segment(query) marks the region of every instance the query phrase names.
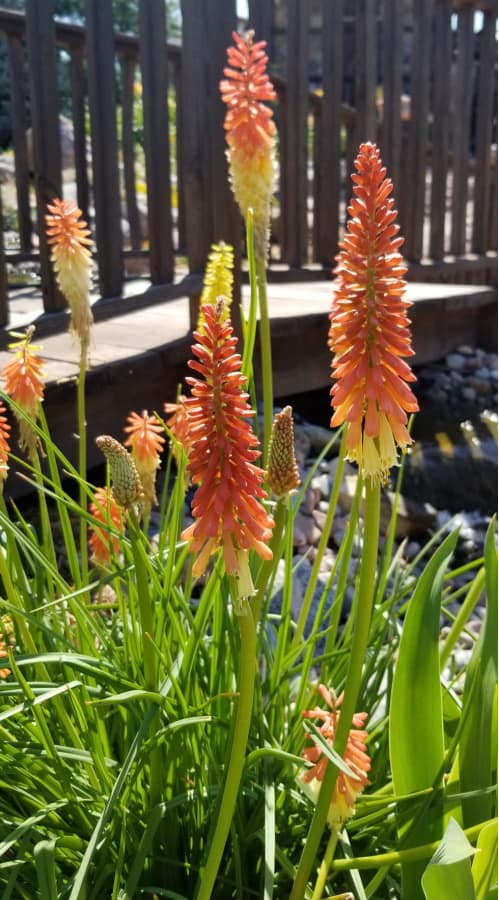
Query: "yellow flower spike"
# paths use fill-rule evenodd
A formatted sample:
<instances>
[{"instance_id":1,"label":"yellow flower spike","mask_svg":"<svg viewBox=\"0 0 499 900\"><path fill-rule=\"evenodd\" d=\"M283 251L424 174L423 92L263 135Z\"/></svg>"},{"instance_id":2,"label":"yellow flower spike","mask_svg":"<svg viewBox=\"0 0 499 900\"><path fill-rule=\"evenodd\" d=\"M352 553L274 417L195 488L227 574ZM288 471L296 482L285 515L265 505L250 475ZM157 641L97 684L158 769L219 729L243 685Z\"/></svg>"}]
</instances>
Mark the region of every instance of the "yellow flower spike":
<instances>
[{"instance_id":1,"label":"yellow flower spike","mask_svg":"<svg viewBox=\"0 0 499 900\"><path fill-rule=\"evenodd\" d=\"M209 256L204 278L203 289L201 296L199 316L197 330L201 330L203 326L203 319L202 308L204 304L215 305L217 298L223 296L225 301L224 312L224 321L229 317L230 305L232 301L233 287L234 250L230 244L221 241L217 244L213 244Z\"/></svg>"},{"instance_id":2,"label":"yellow flower spike","mask_svg":"<svg viewBox=\"0 0 499 900\"><path fill-rule=\"evenodd\" d=\"M81 217L81 212L73 202L54 198L51 204L46 205L49 212L46 216L46 227L48 243L51 247L51 257L59 287L69 303L71 315L71 329L79 338L82 344L86 346L89 341L93 317L89 301L91 282L91 269L92 265L90 232L85 221Z\"/></svg>"},{"instance_id":3,"label":"yellow flower spike","mask_svg":"<svg viewBox=\"0 0 499 900\"><path fill-rule=\"evenodd\" d=\"M34 331L34 326L30 326L24 334L12 333L18 340L8 345L10 349L16 351L14 359L5 366L2 372L2 376L5 380L5 391L9 396L31 419L36 420L38 412L38 406L43 400L44 391L43 372L43 362L36 352L40 347L30 344ZM40 443L37 435L30 422L13 410L19 424L19 444L21 448L31 453L39 447Z\"/></svg>"},{"instance_id":4,"label":"yellow flower spike","mask_svg":"<svg viewBox=\"0 0 499 900\"><path fill-rule=\"evenodd\" d=\"M117 504L125 509L129 509L138 503L142 502L144 495L142 486L138 472L131 455L122 444L109 435L101 435L96 438L96 444L108 461L110 472L113 498Z\"/></svg>"},{"instance_id":5,"label":"yellow flower spike","mask_svg":"<svg viewBox=\"0 0 499 900\"><path fill-rule=\"evenodd\" d=\"M277 413L274 419L270 441L268 465L265 475L267 485L277 498L284 496L297 489L300 484L300 478L295 456L292 408L287 405L281 412Z\"/></svg>"}]
</instances>

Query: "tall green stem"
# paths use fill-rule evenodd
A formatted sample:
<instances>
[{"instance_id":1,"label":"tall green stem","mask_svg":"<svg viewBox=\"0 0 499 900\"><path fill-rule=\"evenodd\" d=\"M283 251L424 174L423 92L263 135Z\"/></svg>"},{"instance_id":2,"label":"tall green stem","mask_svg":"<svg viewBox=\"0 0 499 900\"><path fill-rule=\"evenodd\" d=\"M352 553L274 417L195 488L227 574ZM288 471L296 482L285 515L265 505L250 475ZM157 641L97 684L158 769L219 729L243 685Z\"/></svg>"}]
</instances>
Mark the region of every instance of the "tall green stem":
<instances>
[{"instance_id":1,"label":"tall green stem","mask_svg":"<svg viewBox=\"0 0 499 900\"><path fill-rule=\"evenodd\" d=\"M264 425L263 454L264 465L267 464L269 445L272 426L273 406L273 382L270 325L268 310L265 260L257 259L256 264L256 272L260 314L260 343Z\"/></svg>"},{"instance_id":2,"label":"tall green stem","mask_svg":"<svg viewBox=\"0 0 499 900\"><path fill-rule=\"evenodd\" d=\"M322 861L317 879L312 897L312 900L320 900L322 899L326 882L332 859L333 859L338 840L338 833L335 828L331 833L324 857Z\"/></svg>"},{"instance_id":3,"label":"tall green stem","mask_svg":"<svg viewBox=\"0 0 499 900\"><path fill-rule=\"evenodd\" d=\"M240 659L238 683L239 689L239 698L236 710L230 759L227 767L223 792L218 814L205 865L201 868L195 900L210 900L216 880L233 817L245 760L247 743L252 713L256 667L256 637L255 622L247 600L244 600L243 614L237 616L240 632Z\"/></svg>"},{"instance_id":4,"label":"tall green stem","mask_svg":"<svg viewBox=\"0 0 499 900\"><path fill-rule=\"evenodd\" d=\"M363 664L368 641L374 592L379 532L380 497L379 484L373 486L366 482L365 518L364 529L364 542L359 581L359 596L343 702L333 749L343 758L356 708L361 682ZM326 771L310 828L290 896L290 900L303 900L325 825L330 801L338 775L338 767L329 763Z\"/></svg>"},{"instance_id":5,"label":"tall green stem","mask_svg":"<svg viewBox=\"0 0 499 900\"><path fill-rule=\"evenodd\" d=\"M82 340L80 348L80 359L77 389L77 408L79 449L78 453L80 482L79 487L79 500L81 509L86 511L87 501L84 483L87 477L86 466L86 440L85 384L87 363L87 342ZM80 519L80 551L82 582L87 583L88 577L87 518L81 514Z\"/></svg>"}]
</instances>

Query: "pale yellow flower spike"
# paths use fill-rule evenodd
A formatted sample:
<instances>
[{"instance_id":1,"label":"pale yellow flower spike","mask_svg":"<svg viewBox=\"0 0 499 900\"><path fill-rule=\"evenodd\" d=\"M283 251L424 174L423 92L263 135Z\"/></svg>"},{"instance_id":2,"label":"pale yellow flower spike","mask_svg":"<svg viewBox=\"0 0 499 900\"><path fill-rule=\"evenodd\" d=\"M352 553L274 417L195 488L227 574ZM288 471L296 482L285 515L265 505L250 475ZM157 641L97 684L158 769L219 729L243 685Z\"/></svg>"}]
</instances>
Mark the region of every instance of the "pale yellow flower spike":
<instances>
[{"instance_id":1,"label":"pale yellow flower spike","mask_svg":"<svg viewBox=\"0 0 499 900\"><path fill-rule=\"evenodd\" d=\"M218 297L223 296L225 300L224 322L229 316L230 306L232 300L233 286L234 251L232 246L221 241L217 244L213 244L208 258L200 304L200 309L197 328L198 331L202 330L204 322L202 310L203 305L209 304L214 306Z\"/></svg>"}]
</instances>

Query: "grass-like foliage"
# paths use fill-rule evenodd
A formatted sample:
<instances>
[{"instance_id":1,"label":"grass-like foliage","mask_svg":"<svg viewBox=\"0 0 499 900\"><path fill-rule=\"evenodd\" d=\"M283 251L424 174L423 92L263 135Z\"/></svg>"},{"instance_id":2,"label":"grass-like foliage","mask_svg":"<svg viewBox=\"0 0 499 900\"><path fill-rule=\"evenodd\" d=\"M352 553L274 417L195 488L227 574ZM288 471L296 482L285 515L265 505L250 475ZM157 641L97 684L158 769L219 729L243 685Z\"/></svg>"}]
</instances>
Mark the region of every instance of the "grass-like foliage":
<instances>
[{"instance_id":1,"label":"grass-like foliage","mask_svg":"<svg viewBox=\"0 0 499 900\"><path fill-rule=\"evenodd\" d=\"M265 246L273 171L260 154L270 152L273 132L261 108L253 117L262 123L252 163L264 169L266 195L256 218L245 208L248 135L238 145L239 116L231 119L232 180L246 217L252 304L237 348L224 302L208 296L194 341L192 373L174 418L129 416L129 451L109 435L97 440L108 461L108 485L90 484L82 448L76 468L54 443L40 403L40 384L27 410L20 371L2 398L25 434L26 458L9 456L9 466L31 482L38 513L26 518L14 503L0 499L0 880L3 900L123 900L136 897L207 898L393 898L437 900L496 897L496 811L497 555L493 522L487 534L484 556L468 564L470 578L457 617L446 609L455 599L453 557L458 532L434 534L410 565L394 540L397 502L385 535L379 533L379 489L401 450L410 442L406 413L416 409L409 368L399 358L410 353L396 234L388 186L372 145L363 145L356 179L357 213L340 258L329 340L335 357L334 419L330 442L300 483L293 455L291 412L284 410L272 424L272 364L265 281ZM339 458L325 522L301 609L293 605L293 583L298 577L292 530L300 503L322 459L335 451ZM358 485L345 535L318 603L319 576L338 499L345 455L359 465ZM61 272L83 233L86 242L75 261L80 291L71 308L76 332L88 277L88 235L71 207L53 206L52 231L67 237L56 264ZM485 595L486 613L467 668L457 679L452 653L474 609ZM229 61L252 74L263 85L262 45L240 39ZM85 375L88 332L84 330L77 396L80 441L85 441ZM255 390L253 349L260 329L262 397ZM239 99L242 80L224 83L227 102ZM261 434L249 403L261 402L264 414ZM164 470L159 500L154 494L159 464ZM29 336L17 346L29 362ZM353 602L347 615L344 596L353 587ZM193 521L186 516L194 488ZM442 616L451 626L441 640ZM207 284L233 282L218 275ZM273 99L266 86L261 100ZM360 561L352 551L361 542Z\"/></svg>"}]
</instances>

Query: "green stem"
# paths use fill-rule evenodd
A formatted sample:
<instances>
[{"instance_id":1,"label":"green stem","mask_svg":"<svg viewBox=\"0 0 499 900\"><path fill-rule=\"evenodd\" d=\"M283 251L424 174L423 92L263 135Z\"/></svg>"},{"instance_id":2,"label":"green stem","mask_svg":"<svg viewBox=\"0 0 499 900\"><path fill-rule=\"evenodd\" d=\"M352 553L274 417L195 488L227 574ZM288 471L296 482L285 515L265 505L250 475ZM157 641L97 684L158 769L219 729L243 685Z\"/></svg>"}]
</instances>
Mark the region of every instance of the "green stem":
<instances>
[{"instance_id":1,"label":"green stem","mask_svg":"<svg viewBox=\"0 0 499 900\"><path fill-rule=\"evenodd\" d=\"M333 829L331 833L324 857L322 861L312 897L312 900L322 900L324 890L328 874L335 852L338 840L338 833L336 829Z\"/></svg>"},{"instance_id":2,"label":"green stem","mask_svg":"<svg viewBox=\"0 0 499 900\"><path fill-rule=\"evenodd\" d=\"M375 582L379 532L380 493L379 484L373 486L366 482L366 492L364 534L364 543L359 580L359 596L343 702L333 749L343 758L357 703L361 682L363 662L368 641ZM289 900L303 900L322 836L332 795L338 775L338 767L329 762L324 778L312 821L302 854Z\"/></svg>"},{"instance_id":3,"label":"green stem","mask_svg":"<svg viewBox=\"0 0 499 900\"><path fill-rule=\"evenodd\" d=\"M79 501L81 509L86 511L87 503L85 484L87 475L86 468L86 439L85 385L87 362L87 343L82 340L80 348L80 361L77 388L78 447L79 471L80 478L79 487ZM83 514L80 518L80 551L82 580L85 584L88 580L88 557L87 534L87 520Z\"/></svg>"},{"instance_id":4,"label":"green stem","mask_svg":"<svg viewBox=\"0 0 499 900\"><path fill-rule=\"evenodd\" d=\"M267 463L269 446L272 426L273 408L273 386L272 363L270 328L267 299L266 272L265 260L257 259L256 264L256 270L260 315L260 344L264 426L263 437L263 457L264 467Z\"/></svg>"},{"instance_id":5,"label":"green stem","mask_svg":"<svg viewBox=\"0 0 499 900\"><path fill-rule=\"evenodd\" d=\"M237 616L241 638L239 673L239 699L236 710L230 758L226 772L223 792L216 823L205 865L201 868L196 896L196 900L210 900L216 880L235 809L244 764L252 711L256 668L256 637L255 622L248 602L245 600L244 614Z\"/></svg>"},{"instance_id":6,"label":"green stem","mask_svg":"<svg viewBox=\"0 0 499 900\"><path fill-rule=\"evenodd\" d=\"M274 527L271 540L269 545L273 555L272 559L264 561L258 574L256 582L256 594L251 600L251 606L255 623L259 623L266 588L274 570L279 562L282 536L286 519L287 501L287 497L277 499L274 511Z\"/></svg>"}]
</instances>

